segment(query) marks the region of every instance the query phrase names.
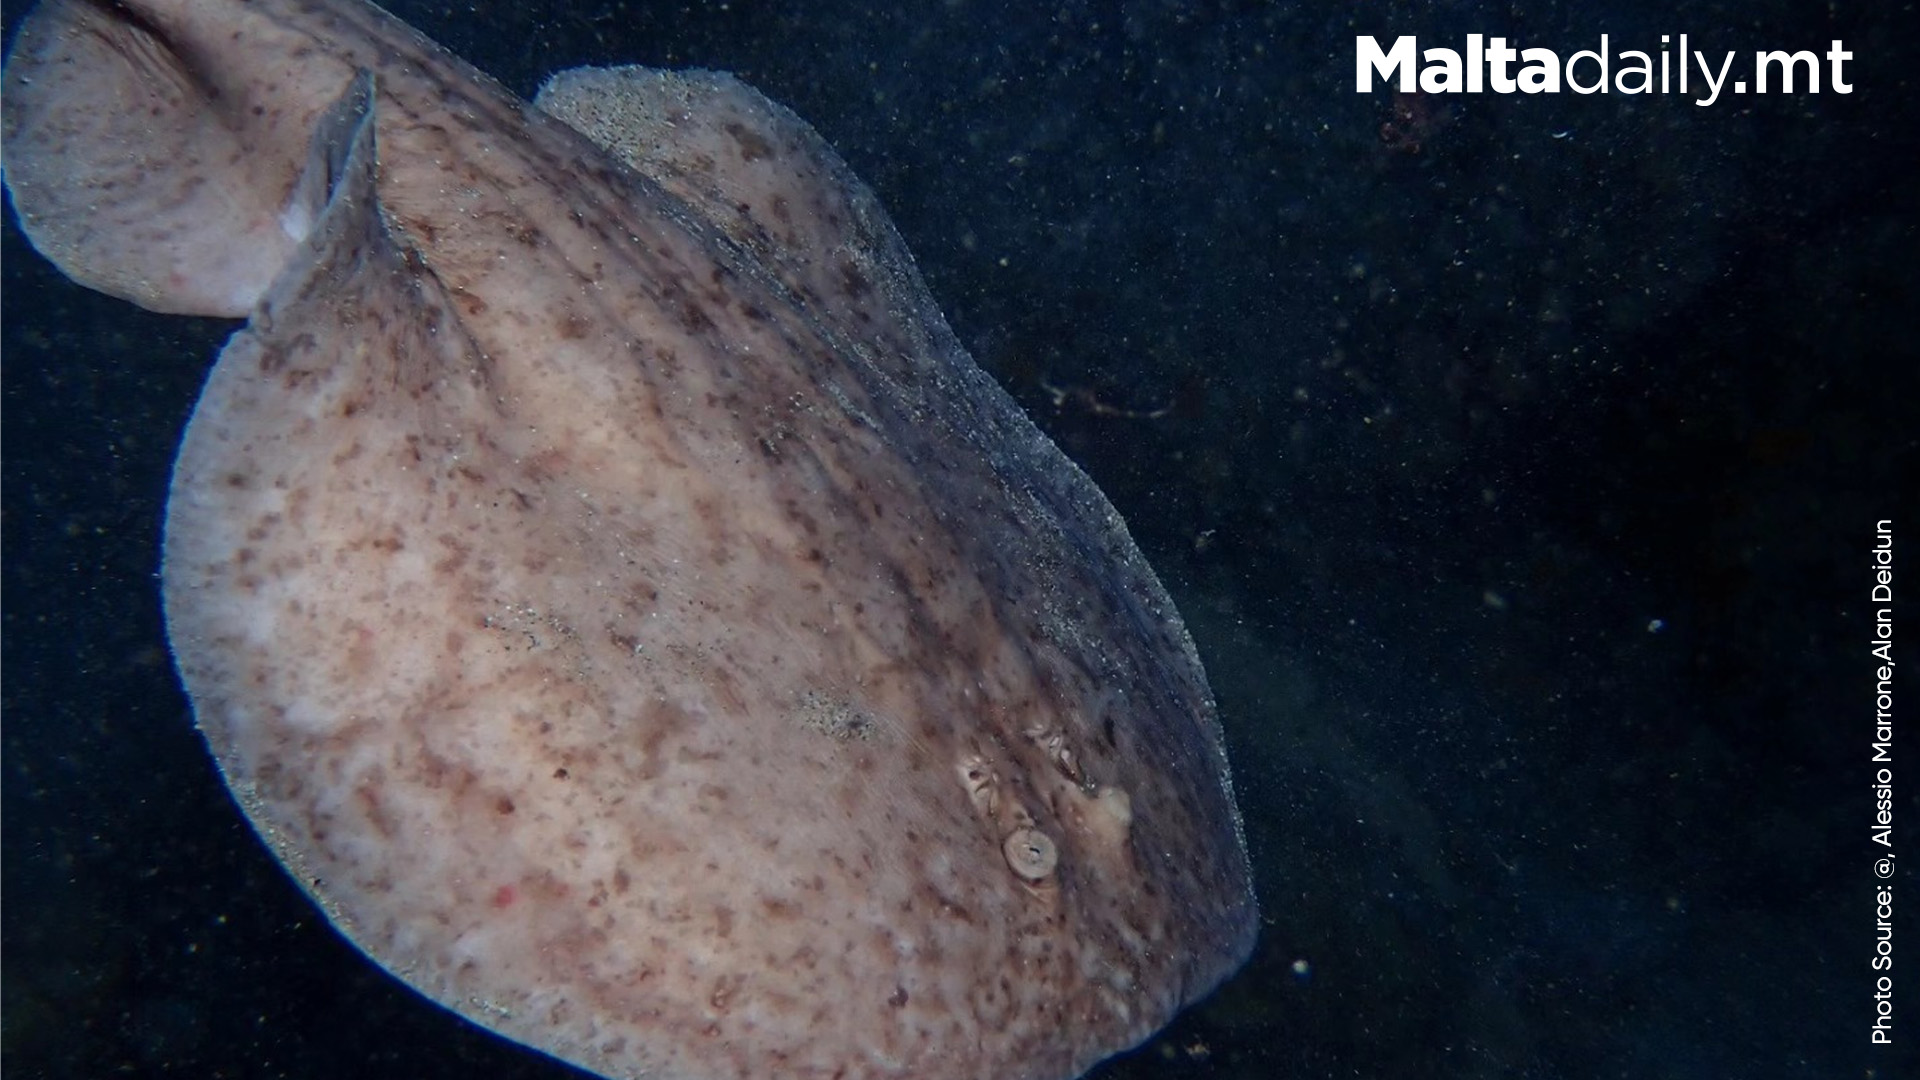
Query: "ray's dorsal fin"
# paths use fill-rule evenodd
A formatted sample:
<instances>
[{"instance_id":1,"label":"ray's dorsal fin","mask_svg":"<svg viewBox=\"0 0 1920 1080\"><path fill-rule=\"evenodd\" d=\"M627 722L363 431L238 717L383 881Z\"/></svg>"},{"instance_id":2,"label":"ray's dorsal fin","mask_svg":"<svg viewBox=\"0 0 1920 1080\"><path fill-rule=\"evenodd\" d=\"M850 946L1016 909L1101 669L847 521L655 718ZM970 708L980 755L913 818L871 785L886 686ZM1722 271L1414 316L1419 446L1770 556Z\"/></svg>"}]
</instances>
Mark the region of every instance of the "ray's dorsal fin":
<instances>
[{"instance_id":1,"label":"ray's dorsal fin","mask_svg":"<svg viewBox=\"0 0 1920 1080\"><path fill-rule=\"evenodd\" d=\"M295 205L296 180L306 168L310 148L287 134L300 118L256 108L246 87L223 85L209 77L212 69L170 33L164 12L148 16L92 0L47 0L27 16L6 65L3 125L7 184L25 232L36 247L75 281L158 312L243 317L261 297L304 238L321 204Z\"/></svg>"},{"instance_id":2,"label":"ray's dorsal fin","mask_svg":"<svg viewBox=\"0 0 1920 1080\"><path fill-rule=\"evenodd\" d=\"M221 359L233 361L211 379L188 431L187 449L240 408L237 400L284 394L304 413L355 416L385 396L408 403L431 393L450 409L474 404L486 363L451 314L445 291L432 273L414 265L387 226L377 195L374 75L362 69L315 124L307 163L291 204L304 216L299 231L306 237L252 308L249 325L231 339ZM175 475L175 491L188 490L196 458L184 449Z\"/></svg>"}]
</instances>

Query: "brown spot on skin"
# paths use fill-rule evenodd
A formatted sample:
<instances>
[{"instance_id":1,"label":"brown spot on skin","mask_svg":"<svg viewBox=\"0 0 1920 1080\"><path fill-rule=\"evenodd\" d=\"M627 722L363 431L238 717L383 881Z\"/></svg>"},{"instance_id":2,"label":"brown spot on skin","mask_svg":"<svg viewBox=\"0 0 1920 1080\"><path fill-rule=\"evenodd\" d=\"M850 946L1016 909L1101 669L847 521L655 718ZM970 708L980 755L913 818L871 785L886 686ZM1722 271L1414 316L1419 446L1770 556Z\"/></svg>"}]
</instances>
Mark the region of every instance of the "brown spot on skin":
<instances>
[{"instance_id":1,"label":"brown spot on skin","mask_svg":"<svg viewBox=\"0 0 1920 1080\"><path fill-rule=\"evenodd\" d=\"M515 809L515 805L509 797L504 796L500 796L495 802L494 808L496 813L503 815L510 815L514 813Z\"/></svg>"},{"instance_id":2,"label":"brown spot on skin","mask_svg":"<svg viewBox=\"0 0 1920 1080\"><path fill-rule=\"evenodd\" d=\"M429 752L422 755L418 770L418 779L429 789L449 792L456 796L462 795L477 779L471 769L456 765L438 754Z\"/></svg>"},{"instance_id":3,"label":"brown spot on skin","mask_svg":"<svg viewBox=\"0 0 1920 1080\"><path fill-rule=\"evenodd\" d=\"M355 797L363 808L367 820L382 837L390 839L397 830L397 824L380 800L377 786L368 782L355 789Z\"/></svg>"},{"instance_id":4,"label":"brown spot on skin","mask_svg":"<svg viewBox=\"0 0 1920 1080\"><path fill-rule=\"evenodd\" d=\"M725 130L736 142L745 161L754 162L765 160L774 156L775 150L771 143L757 132L738 122L733 122L726 125Z\"/></svg>"},{"instance_id":5,"label":"brown spot on skin","mask_svg":"<svg viewBox=\"0 0 1920 1080\"><path fill-rule=\"evenodd\" d=\"M350 643L345 650L345 667L356 678L363 679L369 677L379 669L380 654L374 643L374 636L365 626L355 626L349 632Z\"/></svg>"},{"instance_id":6,"label":"brown spot on skin","mask_svg":"<svg viewBox=\"0 0 1920 1080\"><path fill-rule=\"evenodd\" d=\"M745 976L736 974L721 977L715 983L714 988L709 998L709 1003L715 1010L724 1014L731 1010L731 1006L745 982Z\"/></svg>"},{"instance_id":7,"label":"brown spot on skin","mask_svg":"<svg viewBox=\"0 0 1920 1080\"><path fill-rule=\"evenodd\" d=\"M908 991L902 986L896 985L893 992L887 1000L888 1005L896 1009L904 1007L909 1001Z\"/></svg>"},{"instance_id":8,"label":"brown spot on skin","mask_svg":"<svg viewBox=\"0 0 1920 1080\"><path fill-rule=\"evenodd\" d=\"M431 222L418 218L408 218L400 223L403 229L412 234L425 244L432 245L438 241L438 230ZM404 251L405 260L411 266L425 267L417 249L413 247L406 247Z\"/></svg>"},{"instance_id":9,"label":"brown spot on skin","mask_svg":"<svg viewBox=\"0 0 1920 1080\"><path fill-rule=\"evenodd\" d=\"M641 719L645 732L641 739L641 747L647 759L636 772L636 778L643 780L655 779L664 772L666 765L663 749L666 741L677 736L692 725L692 719L676 705L669 703L654 703Z\"/></svg>"},{"instance_id":10,"label":"brown spot on skin","mask_svg":"<svg viewBox=\"0 0 1920 1080\"><path fill-rule=\"evenodd\" d=\"M720 706L729 713L736 714L744 713L747 709L747 700L736 672L730 667L716 667L713 672L713 686Z\"/></svg>"},{"instance_id":11,"label":"brown spot on skin","mask_svg":"<svg viewBox=\"0 0 1920 1080\"><path fill-rule=\"evenodd\" d=\"M730 908L722 906L715 909L716 931L716 936L723 939L731 937L734 924L734 912Z\"/></svg>"},{"instance_id":12,"label":"brown spot on skin","mask_svg":"<svg viewBox=\"0 0 1920 1080\"><path fill-rule=\"evenodd\" d=\"M680 308L682 326L692 335L704 335L715 329L715 324L703 307L696 302L688 300Z\"/></svg>"},{"instance_id":13,"label":"brown spot on skin","mask_svg":"<svg viewBox=\"0 0 1920 1080\"><path fill-rule=\"evenodd\" d=\"M466 291L457 289L451 291L452 297L469 318L477 318L483 316L489 311L490 307L484 300Z\"/></svg>"},{"instance_id":14,"label":"brown spot on skin","mask_svg":"<svg viewBox=\"0 0 1920 1080\"><path fill-rule=\"evenodd\" d=\"M437 539L440 546L446 549L447 554L434 564L435 572L448 575L458 572L466 563L471 551L470 547L451 535L444 534Z\"/></svg>"},{"instance_id":15,"label":"brown spot on skin","mask_svg":"<svg viewBox=\"0 0 1920 1080\"><path fill-rule=\"evenodd\" d=\"M859 267L849 259L841 261L839 269L842 290L850 298L863 301L872 291L871 284Z\"/></svg>"}]
</instances>

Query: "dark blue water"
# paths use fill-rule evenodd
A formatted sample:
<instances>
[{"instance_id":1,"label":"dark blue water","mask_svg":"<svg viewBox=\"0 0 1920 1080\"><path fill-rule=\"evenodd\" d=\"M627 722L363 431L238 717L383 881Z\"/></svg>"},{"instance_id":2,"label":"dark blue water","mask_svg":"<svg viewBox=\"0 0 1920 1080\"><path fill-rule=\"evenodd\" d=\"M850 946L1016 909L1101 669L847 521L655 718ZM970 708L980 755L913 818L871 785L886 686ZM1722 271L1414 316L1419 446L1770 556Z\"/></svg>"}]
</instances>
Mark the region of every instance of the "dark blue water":
<instances>
[{"instance_id":1,"label":"dark blue water","mask_svg":"<svg viewBox=\"0 0 1920 1080\"><path fill-rule=\"evenodd\" d=\"M497 5L395 4L396 12L525 94L555 67L618 61L731 68L814 123L881 194L962 339L1108 491L1183 607L1214 679L1233 753L1267 922L1258 955L1241 978L1104 1077L1886 1077L1920 1062L1920 976L1898 976L1895 1050L1871 1048L1869 547L1876 520L1891 519L1902 564L1920 568L1915 258L1920 24L1893 5L1806 3L957 3ZM554 1077L567 1070L465 1027L382 976L331 933L255 841L218 783L167 662L155 581L161 503L172 448L226 324L155 318L66 285L27 249L9 218L4 239L4 901L3 1064L9 1076ZM1411 35L1456 48L1475 30L1557 50L1655 48L1665 32L1710 51L1850 47L1852 94L1726 97L1709 109L1679 97L1355 94L1353 35ZM1920 825L1915 740L1897 738L1896 851ZM1895 944L1920 961L1907 874Z\"/></svg>"}]
</instances>

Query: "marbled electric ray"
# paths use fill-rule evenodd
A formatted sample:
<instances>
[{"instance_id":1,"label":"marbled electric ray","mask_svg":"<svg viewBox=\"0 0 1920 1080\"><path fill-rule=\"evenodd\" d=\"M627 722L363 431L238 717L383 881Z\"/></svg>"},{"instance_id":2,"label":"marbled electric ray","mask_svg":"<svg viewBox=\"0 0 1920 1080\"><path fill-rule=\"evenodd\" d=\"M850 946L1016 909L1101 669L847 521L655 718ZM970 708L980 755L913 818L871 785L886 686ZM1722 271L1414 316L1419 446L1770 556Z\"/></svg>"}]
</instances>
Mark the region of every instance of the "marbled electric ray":
<instances>
[{"instance_id":1,"label":"marbled electric ray","mask_svg":"<svg viewBox=\"0 0 1920 1080\"><path fill-rule=\"evenodd\" d=\"M1255 936L1248 867L1212 701L1188 634L1108 502L960 349L875 200L806 124L726 75L625 70L568 73L536 110L379 10L355 0L51 0L25 21L4 76L5 178L33 243L75 280L160 311L247 317L220 357L184 436L170 493L163 572L168 631L201 728L251 823L344 935L409 985L482 1026L609 1077L1069 1077L1146 1036L1237 968Z\"/></svg>"}]
</instances>

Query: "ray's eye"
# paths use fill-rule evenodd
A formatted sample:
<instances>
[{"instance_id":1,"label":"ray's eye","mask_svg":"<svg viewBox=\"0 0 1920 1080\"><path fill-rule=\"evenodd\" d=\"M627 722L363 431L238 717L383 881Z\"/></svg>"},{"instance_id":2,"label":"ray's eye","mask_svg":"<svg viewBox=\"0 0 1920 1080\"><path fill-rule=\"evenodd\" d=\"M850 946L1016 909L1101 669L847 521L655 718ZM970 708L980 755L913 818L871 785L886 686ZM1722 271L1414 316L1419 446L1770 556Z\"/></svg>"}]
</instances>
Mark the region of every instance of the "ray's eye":
<instances>
[{"instance_id":1,"label":"ray's eye","mask_svg":"<svg viewBox=\"0 0 1920 1080\"><path fill-rule=\"evenodd\" d=\"M1052 873L1058 862L1058 852L1054 841L1044 833L1032 828L1024 828L1013 831L1003 843L1003 852L1010 868L1021 878L1031 883L1042 881Z\"/></svg>"}]
</instances>

